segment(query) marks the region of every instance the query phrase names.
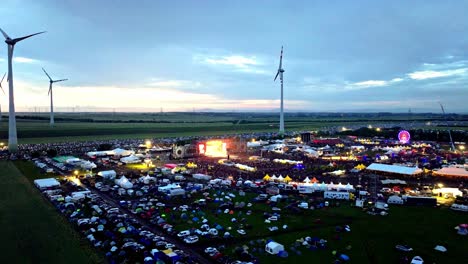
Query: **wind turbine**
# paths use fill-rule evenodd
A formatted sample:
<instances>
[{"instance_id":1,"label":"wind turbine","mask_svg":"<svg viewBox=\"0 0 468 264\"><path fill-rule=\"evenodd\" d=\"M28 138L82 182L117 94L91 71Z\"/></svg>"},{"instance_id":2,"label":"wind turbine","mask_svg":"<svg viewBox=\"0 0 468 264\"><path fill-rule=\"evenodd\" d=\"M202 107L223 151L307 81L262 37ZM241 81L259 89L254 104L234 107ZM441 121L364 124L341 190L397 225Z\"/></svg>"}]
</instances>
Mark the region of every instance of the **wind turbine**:
<instances>
[{"instance_id":1,"label":"wind turbine","mask_svg":"<svg viewBox=\"0 0 468 264\"><path fill-rule=\"evenodd\" d=\"M45 31L36 33L22 37L12 39L0 28L1 32L5 38L5 42L8 47L8 72L9 92L9 129L8 148L10 152L16 152L18 148L17 143L17 133L16 122L14 101L13 84L13 72L12 63L14 47L17 43L23 40L39 34L45 33Z\"/></svg>"},{"instance_id":2,"label":"wind turbine","mask_svg":"<svg viewBox=\"0 0 468 264\"><path fill-rule=\"evenodd\" d=\"M439 102L441 108L444 116L444 120L445 119L448 132L451 145L451 148L454 153L456 151L453 141L451 133L448 122L446 114L443 106L441 102Z\"/></svg>"},{"instance_id":3,"label":"wind turbine","mask_svg":"<svg viewBox=\"0 0 468 264\"><path fill-rule=\"evenodd\" d=\"M44 72L47 76L49 79L49 88L48 95L50 95L50 126L53 126L54 124L54 119L53 102L53 91L52 86L53 88L53 83L60 82L68 80L68 79L53 80L45 70L46 69L42 68Z\"/></svg>"},{"instance_id":4,"label":"wind turbine","mask_svg":"<svg viewBox=\"0 0 468 264\"><path fill-rule=\"evenodd\" d=\"M274 79L275 82L279 74L280 78L281 86L281 95L280 114L280 124L279 133L282 134L284 133L284 123L283 100L283 76L284 70L282 67L283 45L281 51L279 66L277 73Z\"/></svg>"},{"instance_id":5,"label":"wind turbine","mask_svg":"<svg viewBox=\"0 0 468 264\"><path fill-rule=\"evenodd\" d=\"M5 78L6 73L5 73L0 81L0 89L2 90L3 94L5 94L4 90L2 86L3 79ZM2 121L2 117L1 104L0 105L0 122Z\"/></svg>"}]
</instances>

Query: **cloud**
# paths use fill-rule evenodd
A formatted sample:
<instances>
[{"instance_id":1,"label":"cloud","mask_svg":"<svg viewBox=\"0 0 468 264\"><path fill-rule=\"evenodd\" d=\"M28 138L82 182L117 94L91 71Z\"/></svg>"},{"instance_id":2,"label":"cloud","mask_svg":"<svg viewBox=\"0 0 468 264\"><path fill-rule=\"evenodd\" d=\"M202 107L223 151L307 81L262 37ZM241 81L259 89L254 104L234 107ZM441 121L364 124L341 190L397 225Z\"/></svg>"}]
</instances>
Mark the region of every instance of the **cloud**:
<instances>
[{"instance_id":1,"label":"cloud","mask_svg":"<svg viewBox=\"0 0 468 264\"><path fill-rule=\"evenodd\" d=\"M14 57L13 60L14 62L21 63L25 63L30 64L37 63L40 61L35 59L24 57Z\"/></svg>"},{"instance_id":2,"label":"cloud","mask_svg":"<svg viewBox=\"0 0 468 264\"><path fill-rule=\"evenodd\" d=\"M346 89L350 90L367 89L365 88L378 87L387 86L388 84L388 82L383 80L369 80L365 81L357 82L346 85Z\"/></svg>"},{"instance_id":3,"label":"cloud","mask_svg":"<svg viewBox=\"0 0 468 264\"><path fill-rule=\"evenodd\" d=\"M389 81L392 83L400 82L404 80L403 78L393 78L393 79Z\"/></svg>"},{"instance_id":4,"label":"cloud","mask_svg":"<svg viewBox=\"0 0 468 264\"><path fill-rule=\"evenodd\" d=\"M192 91L186 91L175 87L159 88L155 91L153 87L144 86L140 87L93 86L62 86L58 84L54 87L54 94L55 104L58 109L64 109L69 112L72 106L79 106L81 111L95 111L96 108L111 110L115 108L123 109L121 105L124 105L125 111L143 111L143 109L150 111L159 111L161 107L166 111L192 111L193 108L198 109L210 109L230 111L234 109L241 110L265 110L278 109L280 105L280 100L259 98L257 99L235 99L227 98L222 94L211 93ZM48 105L47 91L47 87L19 79L15 81L15 86L19 88L15 92L15 98L18 111L30 111L31 106L37 106L44 107ZM311 103L299 100L285 100L286 109L302 109ZM93 96L83 97L83 94L90 94Z\"/></svg>"},{"instance_id":5,"label":"cloud","mask_svg":"<svg viewBox=\"0 0 468 264\"><path fill-rule=\"evenodd\" d=\"M168 80L164 79L154 78L151 82L146 85L148 86L160 88L198 88L202 86L203 85L199 82L192 81L186 80Z\"/></svg>"},{"instance_id":6,"label":"cloud","mask_svg":"<svg viewBox=\"0 0 468 264\"><path fill-rule=\"evenodd\" d=\"M453 76L460 75L467 73L468 68L463 68L461 69L457 69L441 71L435 71L431 70L423 71L418 71L410 73L408 75L411 79L416 80L422 80L436 78Z\"/></svg>"},{"instance_id":7,"label":"cloud","mask_svg":"<svg viewBox=\"0 0 468 264\"><path fill-rule=\"evenodd\" d=\"M235 66L241 68L247 67L251 65L259 65L258 61L253 57L247 57L236 55L232 56L225 56L217 58L206 58L205 61L206 62L210 64L219 65L217 64L224 65L230 65Z\"/></svg>"},{"instance_id":8,"label":"cloud","mask_svg":"<svg viewBox=\"0 0 468 264\"><path fill-rule=\"evenodd\" d=\"M239 72L255 74L269 74L267 70L261 69L261 66L265 64L256 57L254 56L230 55L226 56L222 56L202 55L199 54L194 56L194 59L196 62L212 66L231 67L234 71Z\"/></svg>"}]
</instances>

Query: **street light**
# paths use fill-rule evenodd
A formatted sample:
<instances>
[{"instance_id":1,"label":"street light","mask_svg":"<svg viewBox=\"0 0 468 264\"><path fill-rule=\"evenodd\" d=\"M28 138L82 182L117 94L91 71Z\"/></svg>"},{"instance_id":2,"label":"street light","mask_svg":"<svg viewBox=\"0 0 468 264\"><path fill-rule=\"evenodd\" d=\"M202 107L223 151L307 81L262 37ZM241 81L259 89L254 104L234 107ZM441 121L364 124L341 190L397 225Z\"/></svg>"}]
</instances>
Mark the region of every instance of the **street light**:
<instances>
[{"instance_id":1,"label":"street light","mask_svg":"<svg viewBox=\"0 0 468 264\"><path fill-rule=\"evenodd\" d=\"M459 149L463 151L464 149L465 151L465 146L464 145L460 145L459 148Z\"/></svg>"},{"instance_id":2,"label":"street light","mask_svg":"<svg viewBox=\"0 0 468 264\"><path fill-rule=\"evenodd\" d=\"M436 185L440 188L442 188L444 185L442 183L438 183L438 185Z\"/></svg>"},{"instance_id":3,"label":"street light","mask_svg":"<svg viewBox=\"0 0 468 264\"><path fill-rule=\"evenodd\" d=\"M77 170L76 171L75 169L74 174L76 177L79 173L79 171Z\"/></svg>"}]
</instances>

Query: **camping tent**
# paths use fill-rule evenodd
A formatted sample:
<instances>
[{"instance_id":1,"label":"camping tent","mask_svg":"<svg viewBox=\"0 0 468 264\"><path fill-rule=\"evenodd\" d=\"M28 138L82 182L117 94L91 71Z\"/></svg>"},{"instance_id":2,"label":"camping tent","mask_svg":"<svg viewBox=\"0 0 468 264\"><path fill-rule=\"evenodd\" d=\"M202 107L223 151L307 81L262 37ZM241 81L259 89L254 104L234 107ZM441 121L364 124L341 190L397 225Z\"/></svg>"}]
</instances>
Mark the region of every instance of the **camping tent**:
<instances>
[{"instance_id":1,"label":"camping tent","mask_svg":"<svg viewBox=\"0 0 468 264\"><path fill-rule=\"evenodd\" d=\"M288 183L288 182L292 181L292 180L288 174L284 179L284 181Z\"/></svg>"},{"instance_id":2,"label":"camping tent","mask_svg":"<svg viewBox=\"0 0 468 264\"><path fill-rule=\"evenodd\" d=\"M264 181L269 181L271 178L267 173L263 178Z\"/></svg>"},{"instance_id":3,"label":"camping tent","mask_svg":"<svg viewBox=\"0 0 468 264\"><path fill-rule=\"evenodd\" d=\"M116 177L116 172L113 170L110 170L106 171L102 171L98 173L98 176L100 176L106 179L111 179Z\"/></svg>"},{"instance_id":4,"label":"camping tent","mask_svg":"<svg viewBox=\"0 0 468 264\"><path fill-rule=\"evenodd\" d=\"M306 177L306 179L302 182L306 183L310 183L312 181L308 178L310 177Z\"/></svg>"},{"instance_id":5,"label":"camping tent","mask_svg":"<svg viewBox=\"0 0 468 264\"><path fill-rule=\"evenodd\" d=\"M121 178L115 181L116 184L125 189L129 189L133 187L133 184L124 176L121 177Z\"/></svg>"},{"instance_id":6,"label":"camping tent","mask_svg":"<svg viewBox=\"0 0 468 264\"><path fill-rule=\"evenodd\" d=\"M265 247L265 251L269 253L270 254L275 255L279 253L280 251L284 251L284 247L283 245L273 241L272 241L268 243L267 243Z\"/></svg>"}]
</instances>

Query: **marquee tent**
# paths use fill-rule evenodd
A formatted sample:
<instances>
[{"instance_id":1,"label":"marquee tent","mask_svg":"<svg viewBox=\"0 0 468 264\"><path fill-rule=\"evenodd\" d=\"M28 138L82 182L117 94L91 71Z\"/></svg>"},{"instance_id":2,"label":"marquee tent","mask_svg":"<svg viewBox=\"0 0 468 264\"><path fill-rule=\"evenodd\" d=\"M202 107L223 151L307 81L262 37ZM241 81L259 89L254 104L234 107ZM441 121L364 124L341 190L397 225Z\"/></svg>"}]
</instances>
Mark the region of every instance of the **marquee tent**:
<instances>
[{"instance_id":1,"label":"marquee tent","mask_svg":"<svg viewBox=\"0 0 468 264\"><path fill-rule=\"evenodd\" d=\"M465 168L453 167L447 167L443 168L439 169L441 170L435 171L433 173L434 175L441 176L461 177L468 177L468 172Z\"/></svg>"},{"instance_id":2,"label":"marquee tent","mask_svg":"<svg viewBox=\"0 0 468 264\"><path fill-rule=\"evenodd\" d=\"M397 174L408 175L415 175L423 172L422 171L422 170L417 167L410 167L395 165L380 164L376 163L373 163L365 169L371 171L384 172Z\"/></svg>"},{"instance_id":3,"label":"marquee tent","mask_svg":"<svg viewBox=\"0 0 468 264\"><path fill-rule=\"evenodd\" d=\"M34 184L40 189L42 189L56 187L60 186L60 184L56 179L52 178L46 178L44 179L40 179L34 180Z\"/></svg>"}]
</instances>

